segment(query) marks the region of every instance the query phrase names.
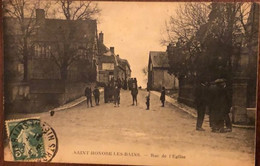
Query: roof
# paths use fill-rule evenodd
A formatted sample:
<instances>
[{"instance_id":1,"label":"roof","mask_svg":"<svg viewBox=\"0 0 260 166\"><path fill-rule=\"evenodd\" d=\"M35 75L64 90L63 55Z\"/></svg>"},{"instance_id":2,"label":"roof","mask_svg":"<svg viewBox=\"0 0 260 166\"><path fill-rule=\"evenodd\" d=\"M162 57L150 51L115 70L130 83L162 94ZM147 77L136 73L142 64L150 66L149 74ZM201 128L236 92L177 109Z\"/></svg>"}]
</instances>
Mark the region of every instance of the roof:
<instances>
[{"instance_id":1,"label":"roof","mask_svg":"<svg viewBox=\"0 0 260 166\"><path fill-rule=\"evenodd\" d=\"M124 68L125 66L129 66L128 67L131 71L130 66L130 65L126 59L123 59L118 56L116 58L119 65L120 66Z\"/></svg>"},{"instance_id":2,"label":"roof","mask_svg":"<svg viewBox=\"0 0 260 166\"><path fill-rule=\"evenodd\" d=\"M96 33L97 25L95 20L68 20L50 19L45 19L45 25L42 27L46 30L44 31L40 31L44 33L39 35L41 35L41 39L49 40L50 37L54 40L60 37L62 38L64 37L68 37L70 41L71 40L79 41L80 40L88 40L93 41L96 36ZM61 36L56 36L60 34Z\"/></svg>"},{"instance_id":3,"label":"roof","mask_svg":"<svg viewBox=\"0 0 260 166\"><path fill-rule=\"evenodd\" d=\"M166 52L158 51L150 51L149 56L149 63L151 63L153 67L158 68L168 68L169 66L168 60L168 56Z\"/></svg>"},{"instance_id":4,"label":"roof","mask_svg":"<svg viewBox=\"0 0 260 166\"><path fill-rule=\"evenodd\" d=\"M115 58L114 54L113 54L109 51L104 54L100 56L99 57L99 62L104 63L113 63L117 64L116 58Z\"/></svg>"},{"instance_id":5,"label":"roof","mask_svg":"<svg viewBox=\"0 0 260 166\"><path fill-rule=\"evenodd\" d=\"M46 18L43 23L37 24L36 23L35 29L37 29L37 39L35 40L42 41L54 41L61 40L62 37L69 37L70 39L71 40L80 41L84 42L89 41L93 42L94 39L95 41L97 26L96 20L70 20L54 19L50 19ZM4 21L5 30L9 32L9 34L13 34L13 32L20 34L21 34L18 19L16 18L6 17L5 16ZM36 18L32 18L33 23L32 25L36 22ZM30 18L26 18L24 22L29 22ZM73 36L73 39L71 39L71 36Z\"/></svg>"},{"instance_id":6,"label":"roof","mask_svg":"<svg viewBox=\"0 0 260 166\"><path fill-rule=\"evenodd\" d=\"M109 52L109 48L104 45L103 43L99 42L98 41L99 53L100 55L107 54Z\"/></svg>"}]
</instances>

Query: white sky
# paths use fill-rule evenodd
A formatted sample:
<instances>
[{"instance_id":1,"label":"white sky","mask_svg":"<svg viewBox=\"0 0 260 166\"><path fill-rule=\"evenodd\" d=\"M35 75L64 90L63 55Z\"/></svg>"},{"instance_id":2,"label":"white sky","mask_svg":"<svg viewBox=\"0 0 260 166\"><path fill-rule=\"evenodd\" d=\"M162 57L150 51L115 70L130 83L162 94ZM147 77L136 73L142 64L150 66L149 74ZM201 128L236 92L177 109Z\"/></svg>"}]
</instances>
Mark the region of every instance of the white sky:
<instances>
[{"instance_id":1,"label":"white sky","mask_svg":"<svg viewBox=\"0 0 260 166\"><path fill-rule=\"evenodd\" d=\"M99 2L99 7L103 10L99 18L100 23L98 25L98 32L102 31L104 34L104 42L107 47L114 46L115 48L115 53L120 55L120 57L128 60L131 66L132 72L132 77L136 77L140 86L146 87L146 83L144 75L141 69L148 65L148 61L149 51L165 51L167 47L160 44L160 40L162 37L162 33L164 29L165 21L169 19L170 16L174 14L174 11L178 5L173 2Z\"/></svg>"}]
</instances>

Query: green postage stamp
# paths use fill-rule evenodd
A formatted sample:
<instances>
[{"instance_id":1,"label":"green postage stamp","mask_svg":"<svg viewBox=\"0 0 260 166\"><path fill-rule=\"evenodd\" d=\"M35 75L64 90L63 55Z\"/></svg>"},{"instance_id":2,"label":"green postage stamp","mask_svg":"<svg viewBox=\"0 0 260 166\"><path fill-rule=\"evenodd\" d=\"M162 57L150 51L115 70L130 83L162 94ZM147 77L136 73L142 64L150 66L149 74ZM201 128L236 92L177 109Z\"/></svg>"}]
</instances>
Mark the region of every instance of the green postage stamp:
<instances>
[{"instance_id":1,"label":"green postage stamp","mask_svg":"<svg viewBox=\"0 0 260 166\"><path fill-rule=\"evenodd\" d=\"M10 148L11 149L14 160L33 160L43 158L45 155L44 143L42 135L43 135L42 126L41 128L40 120L38 119L28 119L26 120L21 120L7 121L6 124L8 134L9 138Z\"/></svg>"},{"instance_id":2,"label":"green postage stamp","mask_svg":"<svg viewBox=\"0 0 260 166\"><path fill-rule=\"evenodd\" d=\"M7 121L6 122L7 133L8 135L10 147L14 161L37 161L46 162L51 161L56 154L57 150L57 139L55 131L45 122L41 122L39 118L34 118L30 119L23 119Z\"/></svg>"}]
</instances>

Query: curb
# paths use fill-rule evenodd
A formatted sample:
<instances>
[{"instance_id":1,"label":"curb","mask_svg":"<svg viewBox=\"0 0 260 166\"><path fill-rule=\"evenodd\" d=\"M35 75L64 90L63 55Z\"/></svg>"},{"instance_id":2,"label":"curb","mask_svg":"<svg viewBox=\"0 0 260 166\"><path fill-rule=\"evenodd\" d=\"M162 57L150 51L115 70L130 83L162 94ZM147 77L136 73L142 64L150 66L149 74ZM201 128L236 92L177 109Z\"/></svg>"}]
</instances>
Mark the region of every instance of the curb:
<instances>
[{"instance_id":1,"label":"curb","mask_svg":"<svg viewBox=\"0 0 260 166\"><path fill-rule=\"evenodd\" d=\"M190 107L188 107L188 106L178 102L177 100L172 98L168 96L165 96L165 100L175 106L182 110L182 111L187 113L192 116L192 117L197 118L197 114L195 109ZM160 97L161 94L159 92L155 91L152 91L150 92L159 97Z\"/></svg>"},{"instance_id":2,"label":"curb","mask_svg":"<svg viewBox=\"0 0 260 166\"><path fill-rule=\"evenodd\" d=\"M191 116L195 118L197 118L197 114L196 111L197 113L196 109L190 107L184 104L180 103L175 99L172 98L168 96L165 96L165 100L173 105L177 107L184 112L188 113ZM232 124L233 127L247 129L255 129L255 126L244 125ZM150 92L159 97L160 97L160 93L156 91L152 91Z\"/></svg>"},{"instance_id":3,"label":"curb","mask_svg":"<svg viewBox=\"0 0 260 166\"><path fill-rule=\"evenodd\" d=\"M65 104L56 108L49 110L49 112L53 111L55 112L60 111L71 108L85 101L86 101L86 97L84 96L79 97L81 98L75 99L75 100ZM105 90L102 89L100 89L100 93L101 93Z\"/></svg>"}]
</instances>

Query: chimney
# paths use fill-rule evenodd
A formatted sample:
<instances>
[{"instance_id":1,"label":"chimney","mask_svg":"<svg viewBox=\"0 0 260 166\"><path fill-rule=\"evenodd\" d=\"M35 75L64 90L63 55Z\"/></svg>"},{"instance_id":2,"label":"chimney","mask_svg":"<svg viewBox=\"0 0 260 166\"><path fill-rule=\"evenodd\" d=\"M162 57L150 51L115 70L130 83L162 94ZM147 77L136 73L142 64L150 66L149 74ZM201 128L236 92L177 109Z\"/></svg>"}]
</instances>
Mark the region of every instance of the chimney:
<instances>
[{"instance_id":1,"label":"chimney","mask_svg":"<svg viewBox=\"0 0 260 166\"><path fill-rule=\"evenodd\" d=\"M37 23L43 23L45 20L45 13L44 9L36 9L36 19Z\"/></svg>"},{"instance_id":2,"label":"chimney","mask_svg":"<svg viewBox=\"0 0 260 166\"><path fill-rule=\"evenodd\" d=\"M104 33L103 35L102 30L99 34L99 40L100 44L103 44L104 40Z\"/></svg>"},{"instance_id":3,"label":"chimney","mask_svg":"<svg viewBox=\"0 0 260 166\"><path fill-rule=\"evenodd\" d=\"M114 51L114 47L110 47L110 51L112 52L112 54L116 53Z\"/></svg>"}]
</instances>

